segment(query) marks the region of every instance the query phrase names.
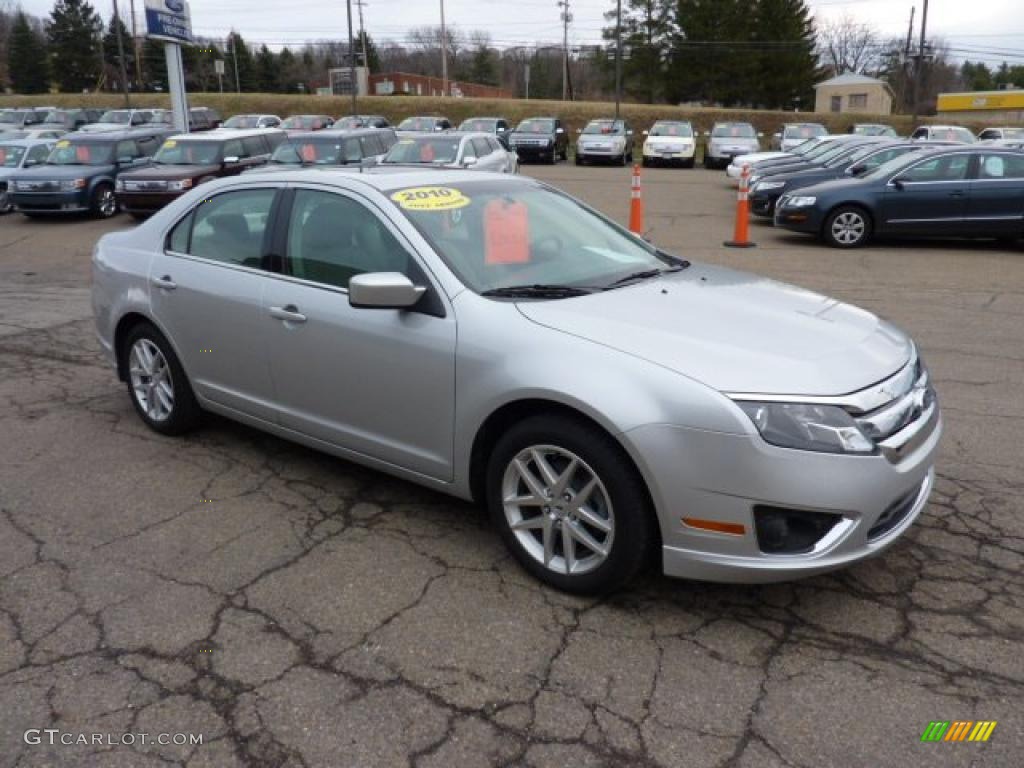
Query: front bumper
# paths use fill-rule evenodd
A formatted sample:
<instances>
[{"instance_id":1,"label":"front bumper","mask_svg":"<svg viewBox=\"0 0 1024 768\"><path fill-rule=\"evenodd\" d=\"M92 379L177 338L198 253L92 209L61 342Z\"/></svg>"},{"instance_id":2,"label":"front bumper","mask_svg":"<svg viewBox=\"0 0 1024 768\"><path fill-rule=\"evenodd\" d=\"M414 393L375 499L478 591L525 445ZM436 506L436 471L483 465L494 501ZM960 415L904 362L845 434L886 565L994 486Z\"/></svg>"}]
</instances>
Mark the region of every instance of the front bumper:
<instances>
[{"instance_id":1,"label":"front bumper","mask_svg":"<svg viewBox=\"0 0 1024 768\"><path fill-rule=\"evenodd\" d=\"M823 213L815 206L809 206L797 208L789 208L785 206L784 201L780 199L775 206L773 221L775 226L793 231L816 235L820 233L823 223Z\"/></svg>"},{"instance_id":2,"label":"front bumper","mask_svg":"<svg viewBox=\"0 0 1024 768\"><path fill-rule=\"evenodd\" d=\"M556 145L552 144L541 145L527 144L512 145L512 149L520 159L530 159L543 157L547 157L556 151Z\"/></svg>"},{"instance_id":3,"label":"front bumper","mask_svg":"<svg viewBox=\"0 0 1024 768\"><path fill-rule=\"evenodd\" d=\"M766 583L810 576L841 568L882 552L908 529L924 508L934 480L933 462L941 433L941 418L936 411L933 421L924 426L924 438L897 462L881 454L865 456L827 454L773 447L755 436L715 433L665 425L649 425L626 433L650 487L659 519L663 543L663 571L669 576L718 582ZM767 554L761 551L755 530L754 505L842 515L839 523L807 554ZM715 533L683 524L683 516L744 525L745 534ZM870 537L869 532L892 509L900 501L898 518Z\"/></svg>"},{"instance_id":4,"label":"front bumper","mask_svg":"<svg viewBox=\"0 0 1024 768\"><path fill-rule=\"evenodd\" d=\"M694 158L696 149L694 144L660 148L656 148L645 144L642 151L643 157L649 160L663 161L667 162L678 161L687 161Z\"/></svg>"},{"instance_id":5,"label":"front bumper","mask_svg":"<svg viewBox=\"0 0 1024 768\"><path fill-rule=\"evenodd\" d=\"M62 192L26 192L11 190L10 199L18 210L31 213L42 213L61 214L78 213L88 211L90 207L88 190L81 190Z\"/></svg>"},{"instance_id":6,"label":"front bumper","mask_svg":"<svg viewBox=\"0 0 1024 768\"><path fill-rule=\"evenodd\" d=\"M155 212L183 195L185 191L163 192L143 192L141 193L121 191L116 193L116 197L123 210L129 213L139 213L143 214Z\"/></svg>"},{"instance_id":7,"label":"front bumper","mask_svg":"<svg viewBox=\"0 0 1024 768\"><path fill-rule=\"evenodd\" d=\"M768 192L758 192L749 194L750 208L751 212L756 215L762 217L772 217L775 209L776 203L782 194L782 191L772 191Z\"/></svg>"}]
</instances>

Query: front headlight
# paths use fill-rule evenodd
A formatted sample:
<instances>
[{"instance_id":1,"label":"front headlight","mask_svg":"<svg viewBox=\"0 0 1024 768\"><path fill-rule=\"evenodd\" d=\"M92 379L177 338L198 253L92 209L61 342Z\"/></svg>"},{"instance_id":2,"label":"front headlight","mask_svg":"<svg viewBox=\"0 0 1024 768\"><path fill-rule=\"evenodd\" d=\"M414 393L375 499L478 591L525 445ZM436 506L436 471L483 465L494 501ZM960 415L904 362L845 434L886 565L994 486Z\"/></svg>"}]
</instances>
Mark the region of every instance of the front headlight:
<instances>
[{"instance_id":1,"label":"front headlight","mask_svg":"<svg viewBox=\"0 0 1024 768\"><path fill-rule=\"evenodd\" d=\"M62 191L72 191L85 188L87 184L86 179L75 179L61 180L60 187Z\"/></svg>"},{"instance_id":2,"label":"front headlight","mask_svg":"<svg viewBox=\"0 0 1024 768\"><path fill-rule=\"evenodd\" d=\"M181 180L168 182L167 189L171 191L183 191L191 188L193 185L192 179L183 179Z\"/></svg>"},{"instance_id":3,"label":"front headlight","mask_svg":"<svg viewBox=\"0 0 1024 768\"><path fill-rule=\"evenodd\" d=\"M816 197L812 196L794 196L796 197L791 197L787 203L787 207L808 207L814 205L816 202Z\"/></svg>"},{"instance_id":4,"label":"front headlight","mask_svg":"<svg viewBox=\"0 0 1024 768\"><path fill-rule=\"evenodd\" d=\"M767 181L761 181L755 186L761 191L765 191L784 188L787 182L773 181L775 182Z\"/></svg>"},{"instance_id":5,"label":"front headlight","mask_svg":"<svg viewBox=\"0 0 1024 768\"><path fill-rule=\"evenodd\" d=\"M751 187L760 180L761 176L756 174L752 174L748 176L748 183Z\"/></svg>"},{"instance_id":6,"label":"front headlight","mask_svg":"<svg viewBox=\"0 0 1024 768\"><path fill-rule=\"evenodd\" d=\"M868 454L875 452L875 445L861 430L849 413L837 406L794 403L750 402L738 402L739 407L749 416L764 440L774 446L819 452L836 453Z\"/></svg>"}]
</instances>

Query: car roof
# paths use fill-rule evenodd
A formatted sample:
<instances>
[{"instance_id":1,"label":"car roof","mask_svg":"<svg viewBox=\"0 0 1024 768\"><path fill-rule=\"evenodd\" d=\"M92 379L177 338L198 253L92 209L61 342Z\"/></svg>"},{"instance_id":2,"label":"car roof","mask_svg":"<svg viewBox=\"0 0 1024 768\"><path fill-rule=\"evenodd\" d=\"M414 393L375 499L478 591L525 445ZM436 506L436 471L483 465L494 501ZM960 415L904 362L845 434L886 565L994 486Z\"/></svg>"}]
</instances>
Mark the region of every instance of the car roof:
<instances>
[{"instance_id":1,"label":"car roof","mask_svg":"<svg viewBox=\"0 0 1024 768\"><path fill-rule=\"evenodd\" d=\"M502 116L491 116L484 115L480 116L474 116L466 118L460 122L466 122L472 120L503 120L508 119Z\"/></svg>"},{"instance_id":2,"label":"car roof","mask_svg":"<svg viewBox=\"0 0 1024 768\"><path fill-rule=\"evenodd\" d=\"M30 148L40 145L49 145L54 143L58 139L52 138L46 139L34 138L36 139L29 138L5 140L0 133L0 145L7 146L18 146Z\"/></svg>"},{"instance_id":3,"label":"car roof","mask_svg":"<svg viewBox=\"0 0 1024 768\"><path fill-rule=\"evenodd\" d=\"M725 125L740 125L749 126L753 127L749 121L717 121L712 125L716 126Z\"/></svg>"},{"instance_id":4,"label":"car roof","mask_svg":"<svg viewBox=\"0 0 1024 768\"><path fill-rule=\"evenodd\" d=\"M77 131L64 134L59 140L117 141L156 134L167 134L166 128L138 126L132 128L107 131L92 132L86 131Z\"/></svg>"},{"instance_id":5,"label":"car roof","mask_svg":"<svg viewBox=\"0 0 1024 768\"><path fill-rule=\"evenodd\" d=\"M523 118L518 122L527 122L537 120L559 120L560 118L556 116L544 115L535 116Z\"/></svg>"},{"instance_id":6,"label":"car roof","mask_svg":"<svg viewBox=\"0 0 1024 768\"><path fill-rule=\"evenodd\" d=\"M393 129L389 127L371 127L373 126L345 129L347 128L334 128L334 126L316 131L292 132L286 140L291 141L297 139L314 139L321 138L323 139L356 137L370 135L378 135L384 133L394 133ZM431 134L429 135L449 135L448 134Z\"/></svg>"},{"instance_id":7,"label":"car roof","mask_svg":"<svg viewBox=\"0 0 1024 768\"><path fill-rule=\"evenodd\" d=\"M262 135L277 135L283 133L279 128L259 128L257 129L216 129L207 131L184 133L168 136L168 140L175 140L218 141L224 141Z\"/></svg>"},{"instance_id":8,"label":"car roof","mask_svg":"<svg viewBox=\"0 0 1024 768\"><path fill-rule=\"evenodd\" d=\"M309 118L331 117L331 116L326 114L320 113L298 113L296 114L291 114L285 119L299 117L297 118L311 117Z\"/></svg>"},{"instance_id":9,"label":"car roof","mask_svg":"<svg viewBox=\"0 0 1024 768\"><path fill-rule=\"evenodd\" d=\"M451 131L438 132L421 135L411 135L403 137L403 141L424 141L441 138L442 139L449 139L454 138L458 139L470 137L479 137L488 138L492 136L489 133L480 131L469 131L449 130Z\"/></svg>"},{"instance_id":10,"label":"car roof","mask_svg":"<svg viewBox=\"0 0 1024 768\"><path fill-rule=\"evenodd\" d=\"M470 173L460 169L451 170L410 166L399 166L390 168L369 167L355 173L350 169L331 167L303 168L281 171L268 171L265 177L282 183L312 181L323 184L326 179L344 187L346 183L358 183L379 191L389 190L395 188L434 185L457 185L461 183L487 181L502 183L523 183L539 185L536 181L526 176L477 171ZM246 173L243 178L247 180L258 180L262 171L255 170Z\"/></svg>"}]
</instances>

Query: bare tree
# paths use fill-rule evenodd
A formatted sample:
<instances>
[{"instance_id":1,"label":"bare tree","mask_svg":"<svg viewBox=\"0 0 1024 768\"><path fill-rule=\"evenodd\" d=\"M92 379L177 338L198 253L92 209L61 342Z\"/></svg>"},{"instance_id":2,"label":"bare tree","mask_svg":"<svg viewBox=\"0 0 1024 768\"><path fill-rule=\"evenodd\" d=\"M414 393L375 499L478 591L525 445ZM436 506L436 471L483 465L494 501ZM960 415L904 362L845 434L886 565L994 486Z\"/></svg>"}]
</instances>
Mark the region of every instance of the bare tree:
<instances>
[{"instance_id":1,"label":"bare tree","mask_svg":"<svg viewBox=\"0 0 1024 768\"><path fill-rule=\"evenodd\" d=\"M840 75L847 72L874 75L878 72L882 64L884 45L877 32L874 28L847 15L837 19L817 24L819 57L823 66L831 71L833 75Z\"/></svg>"}]
</instances>

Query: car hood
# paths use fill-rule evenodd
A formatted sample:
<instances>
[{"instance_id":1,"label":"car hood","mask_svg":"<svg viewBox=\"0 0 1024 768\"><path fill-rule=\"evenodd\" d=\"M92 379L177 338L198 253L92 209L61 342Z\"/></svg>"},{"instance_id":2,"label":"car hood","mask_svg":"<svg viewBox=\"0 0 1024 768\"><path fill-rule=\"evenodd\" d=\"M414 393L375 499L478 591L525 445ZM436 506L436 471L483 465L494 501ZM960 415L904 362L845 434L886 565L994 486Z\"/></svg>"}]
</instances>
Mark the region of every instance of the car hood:
<instances>
[{"instance_id":1,"label":"car hood","mask_svg":"<svg viewBox=\"0 0 1024 768\"><path fill-rule=\"evenodd\" d=\"M674 145L687 145L691 144L695 141L692 137L670 136L647 136L645 139L645 143Z\"/></svg>"},{"instance_id":2,"label":"car hood","mask_svg":"<svg viewBox=\"0 0 1024 768\"><path fill-rule=\"evenodd\" d=\"M188 165L167 165L151 166L121 173L119 178L139 180L176 180L201 176L219 172L222 167L218 164L192 164Z\"/></svg>"},{"instance_id":3,"label":"car hood","mask_svg":"<svg viewBox=\"0 0 1024 768\"><path fill-rule=\"evenodd\" d=\"M843 176L844 173L843 169L828 168L822 167L813 167L784 172L776 174L774 173L766 174L763 180L769 180L773 182L807 181L822 180L827 180Z\"/></svg>"},{"instance_id":4,"label":"car hood","mask_svg":"<svg viewBox=\"0 0 1024 768\"><path fill-rule=\"evenodd\" d=\"M512 132L508 135L510 141L521 140L552 140L556 134L548 133L534 133Z\"/></svg>"},{"instance_id":5,"label":"car hood","mask_svg":"<svg viewBox=\"0 0 1024 768\"><path fill-rule=\"evenodd\" d=\"M28 169L24 169L16 174L12 174L12 177L29 180L38 179L63 179L88 178L98 175L112 173L116 167L112 165L103 165L99 166L93 165L40 165Z\"/></svg>"},{"instance_id":6,"label":"car hood","mask_svg":"<svg viewBox=\"0 0 1024 768\"><path fill-rule=\"evenodd\" d=\"M851 189L856 189L862 187L870 186L873 182L872 180L854 177L849 177L845 175L839 178L821 181L800 188L800 194L809 196L816 195L823 195L835 192L842 194L849 194Z\"/></svg>"},{"instance_id":7,"label":"car hood","mask_svg":"<svg viewBox=\"0 0 1024 768\"><path fill-rule=\"evenodd\" d=\"M694 265L685 271L617 289L576 298L551 301L519 302L519 309L528 319L543 326L607 346L677 372L720 391L789 395L824 396L845 394L865 388L895 372L910 359L913 344L905 334L867 311L812 292L757 276L708 265Z\"/></svg>"},{"instance_id":8,"label":"car hood","mask_svg":"<svg viewBox=\"0 0 1024 768\"><path fill-rule=\"evenodd\" d=\"M759 140L755 138L735 137L711 137L709 142L718 145L738 146L749 147L755 147L759 146Z\"/></svg>"}]
</instances>

